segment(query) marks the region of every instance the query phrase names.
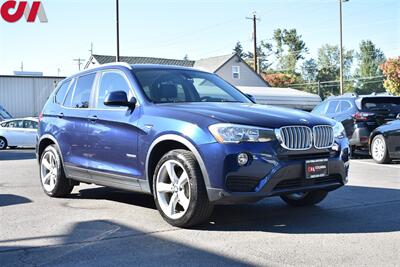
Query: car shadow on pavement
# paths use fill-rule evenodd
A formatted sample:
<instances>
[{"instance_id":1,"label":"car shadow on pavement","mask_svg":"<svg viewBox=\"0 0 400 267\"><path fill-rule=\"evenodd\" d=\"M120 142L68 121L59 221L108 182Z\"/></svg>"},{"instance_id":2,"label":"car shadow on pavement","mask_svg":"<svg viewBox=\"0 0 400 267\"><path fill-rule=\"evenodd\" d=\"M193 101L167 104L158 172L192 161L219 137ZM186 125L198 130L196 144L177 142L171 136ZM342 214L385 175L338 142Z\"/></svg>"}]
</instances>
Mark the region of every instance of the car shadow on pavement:
<instances>
[{"instance_id":1,"label":"car shadow on pavement","mask_svg":"<svg viewBox=\"0 0 400 267\"><path fill-rule=\"evenodd\" d=\"M28 203L32 202L30 199L20 196L12 194L0 194L0 208L2 207L16 205Z\"/></svg>"},{"instance_id":2,"label":"car shadow on pavement","mask_svg":"<svg viewBox=\"0 0 400 267\"><path fill-rule=\"evenodd\" d=\"M269 203L267 199L258 203L232 206L218 206L214 211L209 224L197 228L209 231L258 231L295 234L337 234L360 233L372 233L393 232L400 231L400 189L393 189L353 186L347 186L337 191L331 192L327 199L317 206L307 207L291 207L275 199L273 203Z\"/></svg>"},{"instance_id":3,"label":"car shadow on pavement","mask_svg":"<svg viewBox=\"0 0 400 267\"><path fill-rule=\"evenodd\" d=\"M0 161L5 160L25 160L34 159L36 158L35 151L36 150L30 149L6 149L8 150L4 150L0 151Z\"/></svg>"},{"instance_id":4,"label":"car shadow on pavement","mask_svg":"<svg viewBox=\"0 0 400 267\"><path fill-rule=\"evenodd\" d=\"M98 187L96 188L82 189L77 193L71 194L68 198L87 199L97 199L113 201L127 204L139 206L152 209L156 209L153 196L145 194L132 192L106 187Z\"/></svg>"},{"instance_id":5,"label":"car shadow on pavement","mask_svg":"<svg viewBox=\"0 0 400 267\"><path fill-rule=\"evenodd\" d=\"M393 189L357 186L346 186L338 190L331 192L325 200L319 205L311 207L290 207L278 198L267 198L257 203L236 205L216 206L210 220L206 223L194 229L212 231L259 231L300 234L339 233L367 233L400 231L400 189ZM97 188L84 189L71 196L72 198L85 199L103 199L152 209L156 209L152 196L102 187Z\"/></svg>"},{"instance_id":6,"label":"car shadow on pavement","mask_svg":"<svg viewBox=\"0 0 400 267\"><path fill-rule=\"evenodd\" d=\"M9 242L19 242L19 240L8 240L0 241L0 266L74 266L193 266L251 266L241 260L231 258L210 250L189 245L183 241L179 242L168 236L168 232L180 230L175 228L164 231L167 235L162 236L162 231L157 234L153 232L144 232L137 229L107 220L91 220L77 223L73 225L68 233L59 237L56 244L44 246L7 246ZM35 238L36 241L45 240L50 237L45 236Z\"/></svg>"}]
</instances>

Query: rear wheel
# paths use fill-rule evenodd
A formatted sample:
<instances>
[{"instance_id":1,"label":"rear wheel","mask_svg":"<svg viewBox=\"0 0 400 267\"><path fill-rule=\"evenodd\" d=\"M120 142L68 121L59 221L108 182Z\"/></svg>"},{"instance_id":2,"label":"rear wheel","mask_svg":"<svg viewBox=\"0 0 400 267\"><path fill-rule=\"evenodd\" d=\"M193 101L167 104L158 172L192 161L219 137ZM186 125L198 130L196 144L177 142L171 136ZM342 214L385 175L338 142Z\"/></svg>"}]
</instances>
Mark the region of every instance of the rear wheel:
<instances>
[{"instance_id":1,"label":"rear wheel","mask_svg":"<svg viewBox=\"0 0 400 267\"><path fill-rule=\"evenodd\" d=\"M213 208L212 204L209 202L202 174L199 166L193 154L189 151L180 149L171 151L164 155L159 162L156 167L153 179L153 188L154 196L157 208L164 219L171 225L179 227L189 227L203 222L208 219L212 212Z\"/></svg>"},{"instance_id":2,"label":"rear wheel","mask_svg":"<svg viewBox=\"0 0 400 267\"><path fill-rule=\"evenodd\" d=\"M296 193L288 194L281 196L282 200L283 200L288 204L292 206L311 206L319 203L326 198L328 192L323 190L319 190L317 191Z\"/></svg>"},{"instance_id":3,"label":"rear wheel","mask_svg":"<svg viewBox=\"0 0 400 267\"><path fill-rule=\"evenodd\" d=\"M63 169L60 155L57 149L54 145L49 145L44 151L40 159L40 177L43 190L48 195L52 197L64 197L71 193L74 186L71 180L67 179Z\"/></svg>"},{"instance_id":4,"label":"rear wheel","mask_svg":"<svg viewBox=\"0 0 400 267\"><path fill-rule=\"evenodd\" d=\"M4 137L0 137L0 150L5 150L7 147L8 146L7 141Z\"/></svg>"},{"instance_id":5,"label":"rear wheel","mask_svg":"<svg viewBox=\"0 0 400 267\"><path fill-rule=\"evenodd\" d=\"M391 160L388 151L385 139L382 135L378 135L374 137L374 138L371 145L371 154L374 160L378 163L382 164L389 163Z\"/></svg>"}]
</instances>

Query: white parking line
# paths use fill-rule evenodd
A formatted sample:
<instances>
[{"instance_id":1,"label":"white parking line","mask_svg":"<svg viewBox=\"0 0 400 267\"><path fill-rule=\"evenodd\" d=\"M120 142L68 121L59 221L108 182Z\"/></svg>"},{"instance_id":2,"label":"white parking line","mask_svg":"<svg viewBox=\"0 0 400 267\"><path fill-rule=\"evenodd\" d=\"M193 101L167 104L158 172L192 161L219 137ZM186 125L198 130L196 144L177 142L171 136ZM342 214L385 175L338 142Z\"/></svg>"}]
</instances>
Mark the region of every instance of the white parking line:
<instances>
[{"instance_id":1,"label":"white parking line","mask_svg":"<svg viewBox=\"0 0 400 267\"><path fill-rule=\"evenodd\" d=\"M352 159L351 164L354 163L358 163L370 165L378 167L387 167L391 168L400 169L400 164L398 165L381 164L380 164L373 162L361 161L357 160L353 160Z\"/></svg>"}]
</instances>

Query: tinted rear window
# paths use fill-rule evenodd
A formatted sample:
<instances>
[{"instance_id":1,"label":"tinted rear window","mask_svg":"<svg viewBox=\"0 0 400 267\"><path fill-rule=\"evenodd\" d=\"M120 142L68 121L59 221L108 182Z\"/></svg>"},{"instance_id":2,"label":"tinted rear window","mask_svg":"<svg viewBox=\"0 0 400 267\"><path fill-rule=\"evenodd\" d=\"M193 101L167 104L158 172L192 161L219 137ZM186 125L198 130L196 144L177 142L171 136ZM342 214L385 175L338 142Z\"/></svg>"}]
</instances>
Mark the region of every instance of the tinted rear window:
<instances>
[{"instance_id":1,"label":"tinted rear window","mask_svg":"<svg viewBox=\"0 0 400 267\"><path fill-rule=\"evenodd\" d=\"M367 97L362 99L362 108L363 110L374 111L379 111L386 110L394 112L400 112L400 97Z\"/></svg>"}]
</instances>

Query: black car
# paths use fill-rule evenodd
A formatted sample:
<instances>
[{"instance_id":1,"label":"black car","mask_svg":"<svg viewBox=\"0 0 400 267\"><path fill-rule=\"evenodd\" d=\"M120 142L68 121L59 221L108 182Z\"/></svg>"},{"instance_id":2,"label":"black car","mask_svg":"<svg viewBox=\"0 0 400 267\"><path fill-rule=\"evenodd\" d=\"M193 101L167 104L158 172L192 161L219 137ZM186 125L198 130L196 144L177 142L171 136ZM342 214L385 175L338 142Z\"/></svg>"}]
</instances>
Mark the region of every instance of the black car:
<instances>
[{"instance_id":1,"label":"black car","mask_svg":"<svg viewBox=\"0 0 400 267\"><path fill-rule=\"evenodd\" d=\"M398 97L387 95L366 95L347 94L340 96L330 97L313 109L312 113L328 117L336 120L342 123L349 139L352 152L356 149L368 149L369 147L368 143L371 132L380 126L396 119L396 118L400 113L400 97Z\"/></svg>"},{"instance_id":2,"label":"black car","mask_svg":"<svg viewBox=\"0 0 400 267\"><path fill-rule=\"evenodd\" d=\"M370 148L370 153L374 160L378 163L388 163L394 159L400 159L400 115L398 120L390 122L375 129L372 133L369 140Z\"/></svg>"}]
</instances>

